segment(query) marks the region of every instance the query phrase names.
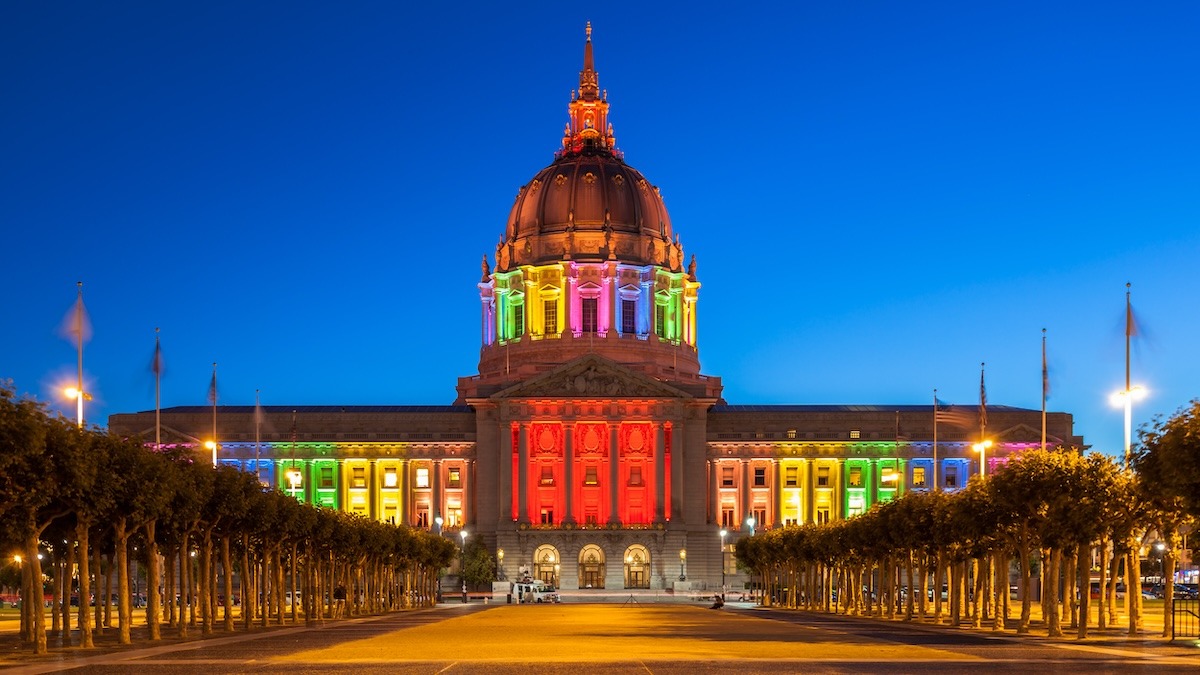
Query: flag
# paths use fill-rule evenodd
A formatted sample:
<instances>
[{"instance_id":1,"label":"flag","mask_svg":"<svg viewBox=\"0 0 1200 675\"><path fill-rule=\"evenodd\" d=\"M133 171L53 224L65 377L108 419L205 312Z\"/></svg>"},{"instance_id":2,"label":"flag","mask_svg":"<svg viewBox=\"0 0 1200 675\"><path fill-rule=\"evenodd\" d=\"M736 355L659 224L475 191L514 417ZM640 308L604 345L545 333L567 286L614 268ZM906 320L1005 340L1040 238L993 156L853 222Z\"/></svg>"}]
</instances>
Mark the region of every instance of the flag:
<instances>
[{"instance_id":1,"label":"flag","mask_svg":"<svg viewBox=\"0 0 1200 675\"><path fill-rule=\"evenodd\" d=\"M150 368L151 372L157 377L161 377L164 371L164 364L160 342L156 335L156 344Z\"/></svg>"},{"instance_id":2,"label":"flag","mask_svg":"<svg viewBox=\"0 0 1200 675\"><path fill-rule=\"evenodd\" d=\"M971 414L965 411L955 410L948 407L947 409L935 409L935 423L940 424L947 424L958 428L971 429L975 424L975 419Z\"/></svg>"},{"instance_id":3,"label":"flag","mask_svg":"<svg viewBox=\"0 0 1200 675\"><path fill-rule=\"evenodd\" d=\"M1136 321L1129 298L1129 294L1127 291L1127 304L1125 333L1126 337L1136 337L1139 333L1139 328Z\"/></svg>"},{"instance_id":4,"label":"flag","mask_svg":"<svg viewBox=\"0 0 1200 675\"><path fill-rule=\"evenodd\" d=\"M64 317L60 326L59 335L75 344L89 341L92 336L92 327L83 302L82 291L80 291L76 301Z\"/></svg>"},{"instance_id":5,"label":"flag","mask_svg":"<svg viewBox=\"0 0 1200 675\"><path fill-rule=\"evenodd\" d=\"M216 373L216 365L214 362L213 372L208 391L208 400L211 405L216 406L218 399L218 391Z\"/></svg>"},{"instance_id":6,"label":"flag","mask_svg":"<svg viewBox=\"0 0 1200 675\"><path fill-rule=\"evenodd\" d=\"M257 393L256 394L256 402L254 414L254 421L257 426L261 425L264 420L264 414L263 409L260 403L258 402Z\"/></svg>"},{"instance_id":7,"label":"flag","mask_svg":"<svg viewBox=\"0 0 1200 675\"><path fill-rule=\"evenodd\" d=\"M1046 342L1045 329L1043 329L1042 354L1042 387L1043 401L1049 398L1050 386L1048 376L1048 371L1046 351Z\"/></svg>"},{"instance_id":8,"label":"flag","mask_svg":"<svg viewBox=\"0 0 1200 675\"><path fill-rule=\"evenodd\" d=\"M979 422L981 431L986 429L987 421L986 402L987 404L984 376L984 364L981 363L980 397L979 416Z\"/></svg>"}]
</instances>

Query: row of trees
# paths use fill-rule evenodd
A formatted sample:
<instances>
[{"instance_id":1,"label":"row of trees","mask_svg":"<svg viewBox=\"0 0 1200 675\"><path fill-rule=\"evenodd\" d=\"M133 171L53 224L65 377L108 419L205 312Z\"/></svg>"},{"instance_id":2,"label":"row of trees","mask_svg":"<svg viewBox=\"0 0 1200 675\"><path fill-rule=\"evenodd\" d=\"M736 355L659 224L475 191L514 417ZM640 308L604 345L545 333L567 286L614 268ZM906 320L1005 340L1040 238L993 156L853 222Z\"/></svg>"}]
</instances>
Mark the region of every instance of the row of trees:
<instances>
[{"instance_id":1,"label":"row of trees","mask_svg":"<svg viewBox=\"0 0 1200 675\"><path fill-rule=\"evenodd\" d=\"M233 598L240 592L244 627L298 620L298 612L309 622L334 614L334 588L348 588L349 613L374 612L434 603L438 572L455 560L455 543L422 531L304 504L260 485L252 474L195 461L191 452L146 447L139 439L123 439L98 430L81 430L34 401L18 398L10 386L0 386L0 549L11 559L21 558L22 637L40 654L48 649L42 598L45 592L39 556L47 557L53 606L51 629L69 640L73 597L77 602L79 646L92 647L94 627L100 629L109 610L108 570L115 570L119 642L130 643L134 600L129 575L131 548L146 567L145 617L151 640L159 639L164 622L185 637L192 626L210 634L219 620L224 630L234 631ZM98 595L93 615L88 599Z\"/></svg>"},{"instance_id":2,"label":"row of trees","mask_svg":"<svg viewBox=\"0 0 1200 675\"><path fill-rule=\"evenodd\" d=\"M1165 545L1164 633L1172 632L1173 577L1181 546L1181 530L1200 519L1200 403L1195 403L1175 417L1143 430L1131 473L1109 457L1067 449L1021 453L985 479L974 479L959 493L911 492L848 521L771 530L737 542L736 557L763 583L765 600L788 607L880 615L924 621L931 603L934 620L990 622L995 630L1002 629L1009 614L1009 570L1015 568L1021 576L1019 633L1030 630L1034 570L1038 570L1042 613L1048 636L1062 636L1064 622L1086 638L1091 620L1091 582L1094 573L1099 580L1097 623L1100 628L1117 623L1117 576L1123 568L1129 633L1142 627L1139 552L1149 531Z\"/></svg>"}]
</instances>

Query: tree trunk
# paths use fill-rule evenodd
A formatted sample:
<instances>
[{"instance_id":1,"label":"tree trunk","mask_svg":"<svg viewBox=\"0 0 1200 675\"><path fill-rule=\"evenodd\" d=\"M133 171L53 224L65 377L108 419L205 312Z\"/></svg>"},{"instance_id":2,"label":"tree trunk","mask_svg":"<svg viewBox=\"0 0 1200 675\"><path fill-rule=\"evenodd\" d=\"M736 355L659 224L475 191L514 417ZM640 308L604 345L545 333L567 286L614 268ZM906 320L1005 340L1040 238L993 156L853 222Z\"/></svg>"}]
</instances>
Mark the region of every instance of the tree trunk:
<instances>
[{"instance_id":1,"label":"tree trunk","mask_svg":"<svg viewBox=\"0 0 1200 675\"><path fill-rule=\"evenodd\" d=\"M249 552L250 544L249 535L243 532L242 539L241 573L239 580L239 592L241 599L241 616L244 630L249 631L254 617L254 610L253 589L255 588L252 569L250 565L250 556Z\"/></svg>"},{"instance_id":2,"label":"tree trunk","mask_svg":"<svg viewBox=\"0 0 1200 675\"><path fill-rule=\"evenodd\" d=\"M1032 597L1032 590L1031 585L1032 577L1030 569L1031 551L1027 535L1022 531L1019 542L1019 554L1020 558L1022 601L1021 615L1017 630L1018 634L1024 634L1030 631Z\"/></svg>"},{"instance_id":3,"label":"tree trunk","mask_svg":"<svg viewBox=\"0 0 1200 675\"><path fill-rule=\"evenodd\" d=\"M1076 576L1079 593L1079 601L1077 629L1077 638L1082 640L1088 637L1090 593L1090 563L1091 553L1090 546L1081 546L1076 557Z\"/></svg>"},{"instance_id":4,"label":"tree trunk","mask_svg":"<svg viewBox=\"0 0 1200 675\"><path fill-rule=\"evenodd\" d=\"M147 590L146 617L150 640L157 641L161 639L161 598L159 594L160 568L158 543L156 539L156 521L152 520L143 527L147 546Z\"/></svg>"},{"instance_id":5,"label":"tree trunk","mask_svg":"<svg viewBox=\"0 0 1200 675\"><path fill-rule=\"evenodd\" d=\"M48 650L44 611L44 590L42 585L39 558L39 535L42 528L35 528L26 535L24 544L25 552L25 561L22 565L22 573L28 573L29 582L27 587L28 593L21 604L31 610L29 638L36 654L45 654Z\"/></svg>"},{"instance_id":6,"label":"tree trunk","mask_svg":"<svg viewBox=\"0 0 1200 675\"><path fill-rule=\"evenodd\" d=\"M1063 555L1060 549L1051 549L1049 557L1049 565L1047 566L1046 585L1043 590L1043 607L1044 617L1047 622L1047 631L1048 637L1062 637L1061 618L1058 609L1059 587L1060 589L1059 578Z\"/></svg>"},{"instance_id":7,"label":"tree trunk","mask_svg":"<svg viewBox=\"0 0 1200 675\"><path fill-rule=\"evenodd\" d=\"M125 518L117 518L114 527L114 539L117 570L117 604L119 635L118 640L120 644L125 645L131 644L131 634L132 612L130 593L130 584L128 560L128 541L127 522Z\"/></svg>"},{"instance_id":8,"label":"tree trunk","mask_svg":"<svg viewBox=\"0 0 1200 675\"><path fill-rule=\"evenodd\" d=\"M76 592L74 581L75 569L75 542L68 542L65 558L66 600L62 609L62 622L64 633L64 645L70 646L71 617L71 608L70 599Z\"/></svg>"},{"instance_id":9,"label":"tree trunk","mask_svg":"<svg viewBox=\"0 0 1200 675\"><path fill-rule=\"evenodd\" d=\"M1141 626L1140 605L1141 591L1140 574L1138 569L1139 563L1137 552L1135 548L1127 554L1126 567L1126 598L1129 614L1128 635L1133 636L1137 635Z\"/></svg>"}]
</instances>

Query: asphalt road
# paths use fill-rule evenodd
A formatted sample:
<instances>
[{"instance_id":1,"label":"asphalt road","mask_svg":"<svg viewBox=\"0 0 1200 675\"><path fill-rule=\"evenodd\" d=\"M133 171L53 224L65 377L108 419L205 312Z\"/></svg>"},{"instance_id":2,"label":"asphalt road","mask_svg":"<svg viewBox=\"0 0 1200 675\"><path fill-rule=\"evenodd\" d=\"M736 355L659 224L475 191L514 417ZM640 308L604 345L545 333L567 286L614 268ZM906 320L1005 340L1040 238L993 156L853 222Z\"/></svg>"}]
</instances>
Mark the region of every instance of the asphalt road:
<instances>
[{"instance_id":1,"label":"asphalt road","mask_svg":"<svg viewBox=\"0 0 1200 675\"><path fill-rule=\"evenodd\" d=\"M146 646L144 642L129 648L102 647L92 654L70 649L43 658L8 654L0 662L3 673L27 674L66 671L93 673L430 673L641 673L695 675L706 673L825 673L1090 672L1200 672L1200 649L1195 642L1173 644L1156 638L1130 639L1113 636L1080 641L1019 636L819 614L730 607L715 612L693 605L566 604L547 606L447 605L433 609L327 623L316 628L288 627Z\"/></svg>"}]
</instances>

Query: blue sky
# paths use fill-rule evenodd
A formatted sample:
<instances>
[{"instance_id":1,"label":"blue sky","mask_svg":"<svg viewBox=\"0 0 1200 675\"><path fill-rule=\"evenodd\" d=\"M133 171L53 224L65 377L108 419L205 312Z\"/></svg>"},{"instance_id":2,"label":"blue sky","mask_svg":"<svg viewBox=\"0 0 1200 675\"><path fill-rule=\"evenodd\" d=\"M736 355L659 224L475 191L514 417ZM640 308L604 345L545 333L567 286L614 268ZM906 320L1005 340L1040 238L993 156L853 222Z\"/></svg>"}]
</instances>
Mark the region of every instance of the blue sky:
<instances>
[{"instance_id":1,"label":"blue sky","mask_svg":"<svg viewBox=\"0 0 1200 675\"><path fill-rule=\"evenodd\" d=\"M1039 408L1041 328L1048 329L1053 409L1074 413L1077 431L1099 451L1119 452L1123 417L1107 400L1123 383L1123 287L1128 280L1144 333L1134 346L1133 378L1152 392L1135 410L1135 424L1172 412L1199 394L1200 289L1200 103L1197 3L748 3L611 5L586 10L559 4L236 2L173 3L22 2L1 7L0 205L5 273L0 305L0 379L68 411L55 389L73 378L75 351L55 333L81 279L95 332L84 353L90 420L154 407L150 361L156 325L163 330L165 406L204 404L212 361L218 362L222 404L250 404L258 388L266 405L451 403L456 377L475 373L479 343L477 281L480 255L493 252L517 189L553 159L581 64L584 22L592 20L597 67L625 159L661 188L686 251L698 260L700 353L704 372L723 377L729 403L927 403L935 386L944 401L976 403L980 362L987 362L989 402Z\"/></svg>"}]
</instances>

